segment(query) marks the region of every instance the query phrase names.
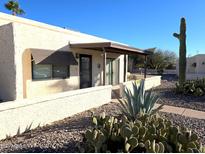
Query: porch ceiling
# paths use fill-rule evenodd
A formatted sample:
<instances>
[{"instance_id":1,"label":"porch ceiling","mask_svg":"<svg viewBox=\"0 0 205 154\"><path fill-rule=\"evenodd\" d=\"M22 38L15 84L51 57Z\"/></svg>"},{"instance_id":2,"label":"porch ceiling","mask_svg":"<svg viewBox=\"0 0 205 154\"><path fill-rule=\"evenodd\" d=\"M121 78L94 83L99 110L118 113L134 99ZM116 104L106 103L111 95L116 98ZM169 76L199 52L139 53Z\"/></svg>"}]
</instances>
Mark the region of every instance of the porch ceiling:
<instances>
[{"instance_id":1,"label":"porch ceiling","mask_svg":"<svg viewBox=\"0 0 205 154\"><path fill-rule=\"evenodd\" d=\"M151 52L148 50L144 50L133 47L132 47L125 45L120 44L111 42L94 42L90 43L70 43L70 47L72 48L89 49L101 51L105 50L107 52L116 53L125 54L140 55L138 54L143 55L149 55Z\"/></svg>"}]
</instances>

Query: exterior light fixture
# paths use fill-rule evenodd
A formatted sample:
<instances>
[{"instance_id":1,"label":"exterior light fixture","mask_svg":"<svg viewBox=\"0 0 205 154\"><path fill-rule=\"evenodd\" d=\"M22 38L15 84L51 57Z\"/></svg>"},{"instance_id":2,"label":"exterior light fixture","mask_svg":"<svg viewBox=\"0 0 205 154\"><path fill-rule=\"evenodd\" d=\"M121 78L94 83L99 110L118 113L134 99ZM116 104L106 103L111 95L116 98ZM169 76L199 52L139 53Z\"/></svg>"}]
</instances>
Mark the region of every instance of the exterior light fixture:
<instances>
[{"instance_id":1,"label":"exterior light fixture","mask_svg":"<svg viewBox=\"0 0 205 154\"><path fill-rule=\"evenodd\" d=\"M79 54L77 52L75 55L76 60L77 59L79 58Z\"/></svg>"},{"instance_id":2,"label":"exterior light fixture","mask_svg":"<svg viewBox=\"0 0 205 154\"><path fill-rule=\"evenodd\" d=\"M197 63L195 61L192 65L192 67L196 67L197 65Z\"/></svg>"},{"instance_id":3,"label":"exterior light fixture","mask_svg":"<svg viewBox=\"0 0 205 154\"><path fill-rule=\"evenodd\" d=\"M100 70L101 65L99 64L97 64L97 66Z\"/></svg>"}]
</instances>

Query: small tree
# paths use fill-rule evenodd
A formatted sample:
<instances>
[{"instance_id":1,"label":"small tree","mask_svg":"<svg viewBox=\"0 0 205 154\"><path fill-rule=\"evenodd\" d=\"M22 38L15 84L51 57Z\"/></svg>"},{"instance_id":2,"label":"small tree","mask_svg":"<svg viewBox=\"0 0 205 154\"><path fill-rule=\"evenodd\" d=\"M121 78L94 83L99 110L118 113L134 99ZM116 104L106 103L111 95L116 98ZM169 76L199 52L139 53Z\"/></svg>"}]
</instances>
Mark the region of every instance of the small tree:
<instances>
[{"instance_id":1,"label":"small tree","mask_svg":"<svg viewBox=\"0 0 205 154\"><path fill-rule=\"evenodd\" d=\"M12 12L12 15L17 16L15 15L20 15L25 14L24 10L20 8L19 3L17 1L11 0L9 1L5 4L5 8Z\"/></svg>"}]
</instances>

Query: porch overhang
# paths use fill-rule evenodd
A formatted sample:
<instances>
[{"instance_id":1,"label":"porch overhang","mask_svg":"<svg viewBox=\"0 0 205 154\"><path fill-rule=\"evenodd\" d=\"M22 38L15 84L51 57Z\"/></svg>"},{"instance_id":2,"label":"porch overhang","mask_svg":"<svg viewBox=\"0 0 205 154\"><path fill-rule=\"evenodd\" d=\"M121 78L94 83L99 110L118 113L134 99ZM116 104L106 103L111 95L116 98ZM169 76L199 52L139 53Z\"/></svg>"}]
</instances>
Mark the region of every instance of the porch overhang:
<instances>
[{"instance_id":1,"label":"porch overhang","mask_svg":"<svg viewBox=\"0 0 205 154\"><path fill-rule=\"evenodd\" d=\"M137 48L122 44L114 42L99 42L81 43L71 43L69 42L70 49L71 48L76 49L80 49L95 50L99 52L100 50L103 54L103 85L105 85L106 81L106 61L107 53L114 53L123 54L124 56L124 82L126 81L127 63L127 56L125 55L141 55L145 57L145 65L144 63L145 69L144 78L146 78L146 72L147 56L152 53L150 50L145 50Z\"/></svg>"},{"instance_id":2,"label":"porch overhang","mask_svg":"<svg viewBox=\"0 0 205 154\"><path fill-rule=\"evenodd\" d=\"M123 54L134 55L148 55L151 53L147 50L145 50L129 46L117 43L111 42L92 42L90 43L70 43L70 47L73 48L85 49L101 51L105 50L107 52Z\"/></svg>"}]
</instances>

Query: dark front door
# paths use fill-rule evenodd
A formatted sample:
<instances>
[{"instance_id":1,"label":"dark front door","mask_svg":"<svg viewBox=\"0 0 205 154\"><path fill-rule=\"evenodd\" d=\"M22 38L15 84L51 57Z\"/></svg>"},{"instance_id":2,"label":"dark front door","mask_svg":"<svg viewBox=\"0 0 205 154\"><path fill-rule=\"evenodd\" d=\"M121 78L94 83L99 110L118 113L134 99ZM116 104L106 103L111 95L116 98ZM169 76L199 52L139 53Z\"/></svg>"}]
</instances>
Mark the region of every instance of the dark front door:
<instances>
[{"instance_id":1,"label":"dark front door","mask_svg":"<svg viewBox=\"0 0 205 154\"><path fill-rule=\"evenodd\" d=\"M84 88L91 87L92 85L92 59L91 55L85 55L81 54L80 57L80 88Z\"/></svg>"}]
</instances>

